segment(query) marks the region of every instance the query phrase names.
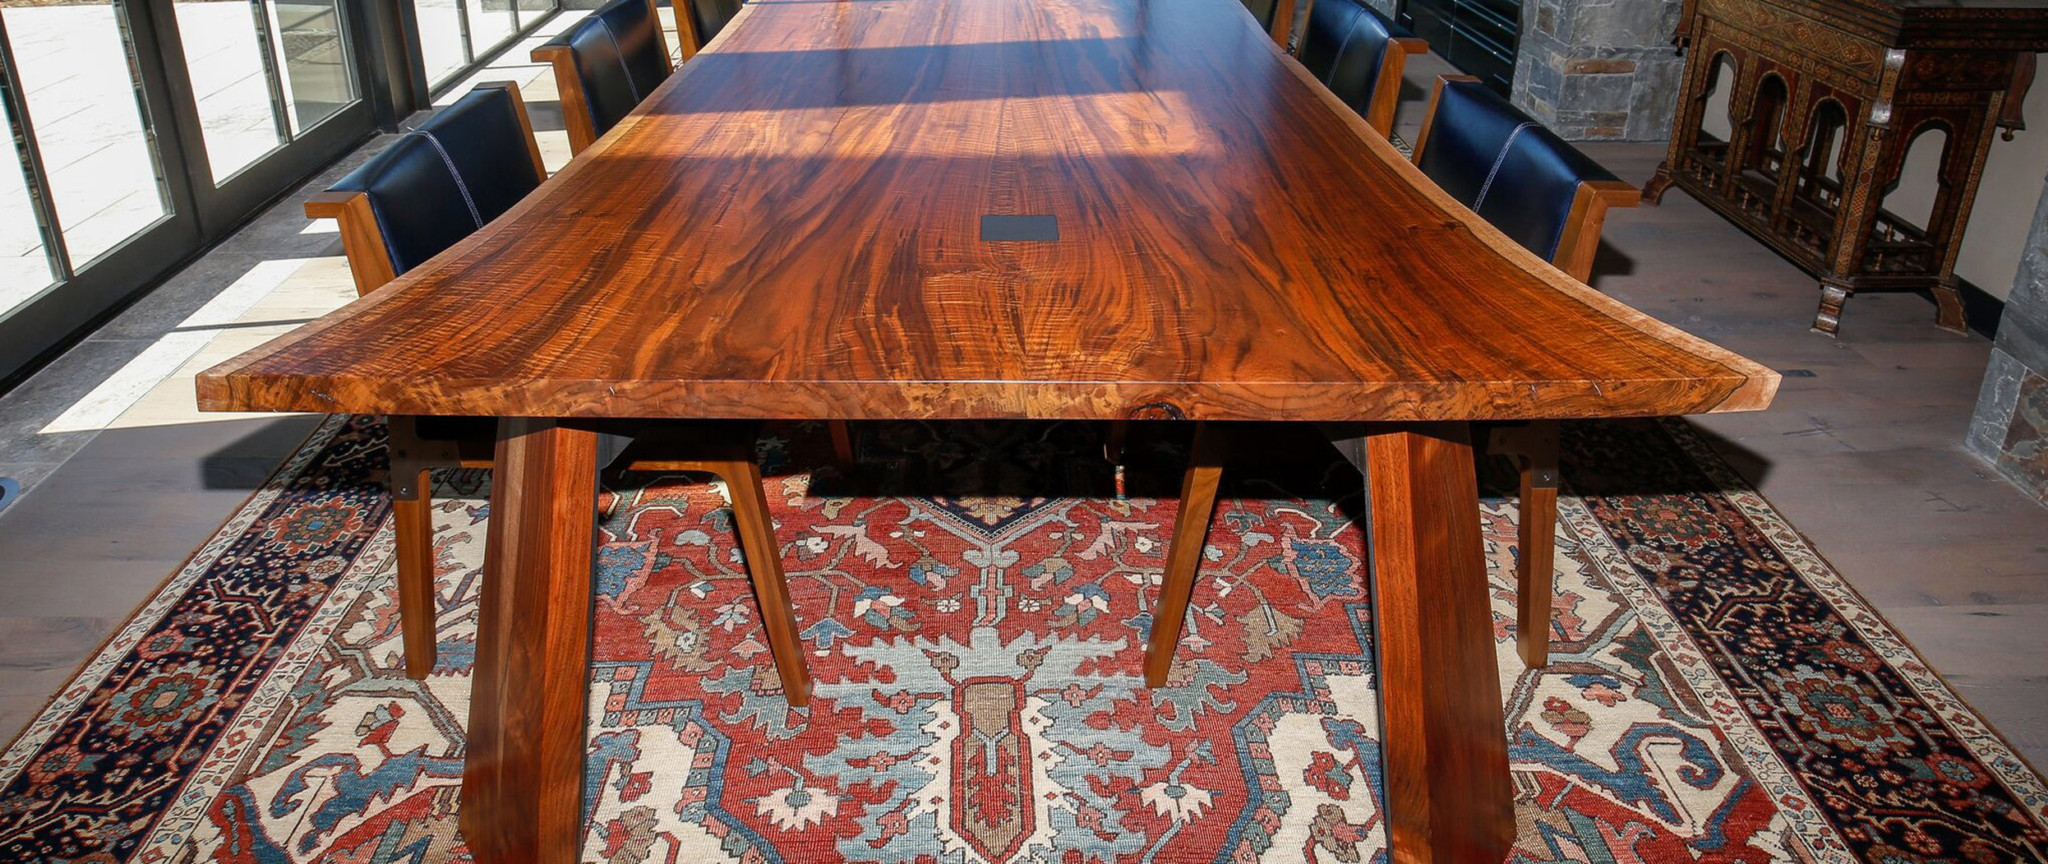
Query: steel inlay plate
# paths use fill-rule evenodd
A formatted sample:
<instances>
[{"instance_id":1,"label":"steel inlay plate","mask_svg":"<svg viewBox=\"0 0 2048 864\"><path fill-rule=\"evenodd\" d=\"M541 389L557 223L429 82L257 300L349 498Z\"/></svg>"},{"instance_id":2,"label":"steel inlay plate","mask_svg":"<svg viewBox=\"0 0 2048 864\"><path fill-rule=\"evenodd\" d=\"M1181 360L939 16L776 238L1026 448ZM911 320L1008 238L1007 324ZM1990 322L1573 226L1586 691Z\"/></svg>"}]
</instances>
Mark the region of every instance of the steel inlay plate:
<instances>
[{"instance_id":1,"label":"steel inlay plate","mask_svg":"<svg viewBox=\"0 0 2048 864\"><path fill-rule=\"evenodd\" d=\"M1057 241L1059 236L1056 218L1051 215L1010 215L986 214L980 217L980 239L985 242L1004 242L1015 241L1048 242Z\"/></svg>"}]
</instances>

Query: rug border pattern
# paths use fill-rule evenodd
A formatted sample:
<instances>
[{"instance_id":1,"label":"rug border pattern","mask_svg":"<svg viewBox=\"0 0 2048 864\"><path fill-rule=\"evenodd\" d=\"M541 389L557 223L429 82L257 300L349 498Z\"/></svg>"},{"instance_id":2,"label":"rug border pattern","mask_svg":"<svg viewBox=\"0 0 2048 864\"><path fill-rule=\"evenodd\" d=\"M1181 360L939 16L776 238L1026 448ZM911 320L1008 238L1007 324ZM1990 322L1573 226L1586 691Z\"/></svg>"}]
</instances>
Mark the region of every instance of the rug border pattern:
<instances>
[{"instance_id":1,"label":"rug border pattern","mask_svg":"<svg viewBox=\"0 0 2048 864\"><path fill-rule=\"evenodd\" d=\"M252 756L251 747L268 743L259 732L277 719L276 711L283 707L349 610L382 578L388 578L387 569L395 554L395 538L388 519L307 620L206 754L194 766L175 799L160 814L132 860L145 864L171 860L205 819L209 805L227 787L245 761Z\"/></svg>"},{"instance_id":2,"label":"rug border pattern","mask_svg":"<svg viewBox=\"0 0 2048 864\"><path fill-rule=\"evenodd\" d=\"M178 573L155 589L154 593L41 710L0 757L0 788L12 784L29 762L134 648L148 635L236 540L252 527L278 498L291 491L290 481L300 476L349 423L350 415L329 415L240 508L214 531L203 546L190 555Z\"/></svg>"},{"instance_id":3,"label":"rug border pattern","mask_svg":"<svg viewBox=\"0 0 2048 864\"><path fill-rule=\"evenodd\" d=\"M1935 711L1936 715L1982 763L1991 769L2040 826L2048 829L2048 785L1947 681L1938 674L1868 600L1862 597L1786 518L1732 469L1690 425L1681 420L1664 420L1661 426L1725 498L1760 528L1770 528L1765 537L1791 563L1801 579L1842 615L1856 631Z\"/></svg>"},{"instance_id":4,"label":"rug border pattern","mask_svg":"<svg viewBox=\"0 0 2048 864\"><path fill-rule=\"evenodd\" d=\"M1582 498L1575 494L1560 494L1558 502L1559 516L1580 543L1580 548L1605 581L1631 606L1644 630L1666 654L1703 706L1713 712L1713 721L1738 753L1779 811L1794 827L1790 833L1819 864L1861 864L1796 774L1786 765L1736 697L1674 614L1658 598Z\"/></svg>"}]
</instances>

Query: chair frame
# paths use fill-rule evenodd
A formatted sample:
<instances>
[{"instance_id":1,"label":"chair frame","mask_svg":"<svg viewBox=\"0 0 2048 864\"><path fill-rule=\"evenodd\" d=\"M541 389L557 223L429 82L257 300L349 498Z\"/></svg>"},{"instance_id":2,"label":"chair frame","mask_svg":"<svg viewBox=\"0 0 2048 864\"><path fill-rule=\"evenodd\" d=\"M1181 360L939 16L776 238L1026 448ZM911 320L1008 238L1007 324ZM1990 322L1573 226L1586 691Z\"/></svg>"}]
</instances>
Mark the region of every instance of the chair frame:
<instances>
[{"instance_id":1,"label":"chair frame","mask_svg":"<svg viewBox=\"0 0 2048 864\"><path fill-rule=\"evenodd\" d=\"M544 44L531 51L530 60L549 64L553 70L557 85L559 102L569 140L571 156L579 154L601 137L595 129L584 87L576 69L573 51L566 46ZM683 10L672 5L671 9L676 21L679 42L683 43L683 58L687 60L696 53L694 24ZM664 75L672 75L676 65L669 52L660 26L659 7L654 0L645 0L656 25L653 37L664 67Z\"/></svg>"},{"instance_id":2,"label":"chair frame","mask_svg":"<svg viewBox=\"0 0 2048 864\"><path fill-rule=\"evenodd\" d=\"M1520 472L1517 579L1517 618L1518 652L1529 667L1547 666L1554 596L1556 502L1559 488L1560 421L1534 421L1493 426L1479 449L1482 456L1489 452L1505 455L1515 462ZM1637 207L1643 198L1638 188L1620 180L1580 181L1551 264L1582 283L1589 282L1608 209ZM1474 75L1443 75L1436 80L1411 159L1418 169L1434 124L1443 89L1450 82L1480 82Z\"/></svg>"},{"instance_id":3,"label":"chair frame","mask_svg":"<svg viewBox=\"0 0 2048 864\"><path fill-rule=\"evenodd\" d=\"M1391 37L1382 58L1382 64L1365 119L1374 129L1388 135L1392 135L1406 63L1410 56L1425 54L1429 49L1427 41L1419 37Z\"/></svg>"},{"instance_id":4,"label":"chair frame","mask_svg":"<svg viewBox=\"0 0 2048 864\"><path fill-rule=\"evenodd\" d=\"M1424 54L1430 50L1426 39L1412 36L1394 36L1389 39L1364 119L1373 129L1391 137L1407 61L1410 56ZM1309 0L1303 19L1304 39L1308 23L1312 17L1314 0ZM1299 44L1286 52L1298 59ZM1286 49L1286 41L1280 43Z\"/></svg>"},{"instance_id":5,"label":"chair frame","mask_svg":"<svg viewBox=\"0 0 2048 864\"><path fill-rule=\"evenodd\" d=\"M782 682L791 705L801 707L809 699L803 683L808 681L777 542L750 436L733 436L720 440L665 427L629 446L616 463L628 470L709 473L725 479L732 496L735 523ZM407 677L423 680L436 662L437 603L430 472L436 468L495 468L495 439L436 440L420 436L416 416L387 417L390 468L387 482L393 499L400 620ZM364 191L316 193L304 206L307 217L337 219L346 256L360 295L367 295L396 278L387 247ZM493 81L475 89L504 89L511 99L538 177L547 177L529 119L516 84ZM851 445L842 426L834 430L835 451L850 457Z\"/></svg>"}]
</instances>

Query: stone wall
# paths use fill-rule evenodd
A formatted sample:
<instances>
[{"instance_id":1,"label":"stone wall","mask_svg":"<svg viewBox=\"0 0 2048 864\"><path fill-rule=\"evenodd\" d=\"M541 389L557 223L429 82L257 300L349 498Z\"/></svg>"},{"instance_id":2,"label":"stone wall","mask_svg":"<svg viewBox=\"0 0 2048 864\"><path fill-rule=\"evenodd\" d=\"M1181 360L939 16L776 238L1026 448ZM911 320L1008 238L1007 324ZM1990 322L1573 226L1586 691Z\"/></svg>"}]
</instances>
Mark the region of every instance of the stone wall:
<instances>
[{"instance_id":1,"label":"stone wall","mask_svg":"<svg viewBox=\"0 0 2048 864\"><path fill-rule=\"evenodd\" d=\"M1966 448L1992 463L2001 475L2048 505L2048 186L2044 186L2027 244L1999 328L1967 439Z\"/></svg>"},{"instance_id":2,"label":"stone wall","mask_svg":"<svg viewBox=\"0 0 2048 864\"><path fill-rule=\"evenodd\" d=\"M1512 95L1514 103L1568 140L1662 140L1668 138L1685 63L1670 43L1680 15L1682 0L1527 0L1522 12L1521 39Z\"/></svg>"}]
</instances>

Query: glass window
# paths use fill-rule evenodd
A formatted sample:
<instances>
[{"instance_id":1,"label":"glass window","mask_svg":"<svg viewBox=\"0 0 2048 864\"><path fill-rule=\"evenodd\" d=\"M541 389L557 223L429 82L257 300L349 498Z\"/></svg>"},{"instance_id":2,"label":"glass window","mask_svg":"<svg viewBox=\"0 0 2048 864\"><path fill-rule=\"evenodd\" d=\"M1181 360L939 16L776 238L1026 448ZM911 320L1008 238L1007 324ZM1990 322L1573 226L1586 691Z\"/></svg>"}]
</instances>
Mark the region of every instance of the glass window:
<instances>
[{"instance_id":1,"label":"glass window","mask_svg":"<svg viewBox=\"0 0 2048 864\"><path fill-rule=\"evenodd\" d=\"M468 18L470 42L474 54L482 54L512 36L518 29L517 12L511 0L465 0Z\"/></svg>"},{"instance_id":2,"label":"glass window","mask_svg":"<svg viewBox=\"0 0 2048 864\"><path fill-rule=\"evenodd\" d=\"M7 31L69 259L77 270L169 213L161 175L137 83L124 13L112 2L13 8L5 10ZM18 168L11 153L6 164Z\"/></svg>"},{"instance_id":3,"label":"glass window","mask_svg":"<svg viewBox=\"0 0 2048 864\"><path fill-rule=\"evenodd\" d=\"M459 6L460 0L415 0L414 7L425 73L430 85L437 86L461 70L468 62L462 31L462 11Z\"/></svg>"},{"instance_id":4,"label":"glass window","mask_svg":"<svg viewBox=\"0 0 2048 864\"><path fill-rule=\"evenodd\" d=\"M336 0L183 0L174 3L180 38L194 92L213 181L217 185L358 99L346 31Z\"/></svg>"},{"instance_id":5,"label":"glass window","mask_svg":"<svg viewBox=\"0 0 2048 864\"><path fill-rule=\"evenodd\" d=\"M297 135L356 101L358 96L337 0L272 0L268 5L272 33L285 80L283 92L292 131Z\"/></svg>"},{"instance_id":6,"label":"glass window","mask_svg":"<svg viewBox=\"0 0 2048 864\"><path fill-rule=\"evenodd\" d=\"M55 275L45 248L18 150L10 132L8 140L0 140L0 315L4 315L51 284ZM0 119L5 121L4 129L13 130L15 118L0 101Z\"/></svg>"},{"instance_id":7,"label":"glass window","mask_svg":"<svg viewBox=\"0 0 2048 864\"><path fill-rule=\"evenodd\" d=\"M213 180L217 185L286 142L289 137L274 115L262 35L257 26L254 7L247 3L186 0L174 4L180 37L202 129L202 135Z\"/></svg>"}]
</instances>

